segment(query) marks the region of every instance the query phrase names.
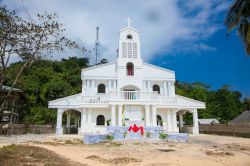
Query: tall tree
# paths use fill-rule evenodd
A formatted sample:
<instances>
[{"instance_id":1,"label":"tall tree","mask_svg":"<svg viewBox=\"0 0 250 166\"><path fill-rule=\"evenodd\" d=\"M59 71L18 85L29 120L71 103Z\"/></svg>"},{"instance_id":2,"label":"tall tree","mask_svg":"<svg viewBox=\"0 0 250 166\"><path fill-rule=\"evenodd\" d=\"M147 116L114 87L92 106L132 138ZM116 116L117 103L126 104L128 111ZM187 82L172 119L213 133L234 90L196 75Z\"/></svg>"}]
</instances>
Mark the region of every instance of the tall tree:
<instances>
[{"instance_id":1,"label":"tall tree","mask_svg":"<svg viewBox=\"0 0 250 166\"><path fill-rule=\"evenodd\" d=\"M6 7L0 7L0 21L1 29L0 33L1 49L0 55L1 63L0 69L1 77L1 88L6 79L5 70L8 65L9 57L16 55L24 62L17 73L15 78L11 84L12 89L15 86L18 80L25 69L31 66L36 60L50 55L55 52L59 52L63 51L65 47L72 48L78 48L77 44L64 36L63 35L63 31L65 31L62 24L57 21L58 16L55 13L51 14L46 13L41 15L39 13L37 16L36 22L32 21L23 20L14 13L16 12L9 12ZM2 96L0 104L0 112L3 111L8 102L8 100L12 90L10 90L6 96Z\"/></svg>"},{"instance_id":2,"label":"tall tree","mask_svg":"<svg viewBox=\"0 0 250 166\"><path fill-rule=\"evenodd\" d=\"M225 22L226 27L227 25L228 31L228 32L232 31L235 27L238 27L238 31L244 43L245 49L248 55L250 55L250 0L235 0L229 10L226 17Z\"/></svg>"}]
</instances>

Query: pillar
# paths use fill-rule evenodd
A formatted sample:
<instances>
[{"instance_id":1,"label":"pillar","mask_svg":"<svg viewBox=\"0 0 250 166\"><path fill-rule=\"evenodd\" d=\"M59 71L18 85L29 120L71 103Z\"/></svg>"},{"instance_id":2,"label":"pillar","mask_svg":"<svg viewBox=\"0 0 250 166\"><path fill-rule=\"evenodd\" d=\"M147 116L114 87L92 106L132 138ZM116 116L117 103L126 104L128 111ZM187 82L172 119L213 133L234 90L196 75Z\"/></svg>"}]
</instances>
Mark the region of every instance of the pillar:
<instances>
[{"instance_id":1,"label":"pillar","mask_svg":"<svg viewBox=\"0 0 250 166\"><path fill-rule=\"evenodd\" d=\"M172 96L171 91L171 82L169 80L167 83L167 88L168 96Z\"/></svg>"},{"instance_id":2,"label":"pillar","mask_svg":"<svg viewBox=\"0 0 250 166\"><path fill-rule=\"evenodd\" d=\"M193 134L199 134L199 129L198 118L198 114L197 109L195 109L192 111L193 115Z\"/></svg>"},{"instance_id":3,"label":"pillar","mask_svg":"<svg viewBox=\"0 0 250 166\"><path fill-rule=\"evenodd\" d=\"M86 131L86 110L84 107L81 111L81 123L80 126L81 124L80 129L79 131L82 133Z\"/></svg>"},{"instance_id":4,"label":"pillar","mask_svg":"<svg viewBox=\"0 0 250 166\"><path fill-rule=\"evenodd\" d=\"M179 125L181 129L183 126L183 116L182 112L180 112L179 117Z\"/></svg>"},{"instance_id":5,"label":"pillar","mask_svg":"<svg viewBox=\"0 0 250 166\"><path fill-rule=\"evenodd\" d=\"M114 80L114 85L113 83L114 87L113 89L115 92L117 88L116 81L116 80Z\"/></svg>"},{"instance_id":6,"label":"pillar","mask_svg":"<svg viewBox=\"0 0 250 166\"><path fill-rule=\"evenodd\" d=\"M164 96L165 96L169 95L167 93L167 83L168 82L164 81L163 90L164 88Z\"/></svg>"},{"instance_id":7,"label":"pillar","mask_svg":"<svg viewBox=\"0 0 250 166\"><path fill-rule=\"evenodd\" d=\"M152 91L150 81L146 81L148 82L148 86L147 91L150 92Z\"/></svg>"},{"instance_id":8,"label":"pillar","mask_svg":"<svg viewBox=\"0 0 250 166\"><path fill-rule=\"evenodd\" d=\"M171 113L169 109L167 112L167 132L172 132L172 126Z\"/></svg>"},{"instance_id":9,"label":"pillar","mask_svg":"<svg viewBox=\"0 0 250 166\"><path fill-rule=\"evenodd\" d=\"M115 126L116 122L115 113L115 105L112 105L111 108L111 126Z\"/></svg>"},{"instance_id":10,"label":"pillar","mask_svg":"<svg viewBox=\"0 0 250 166\"><path fill-rule=\"evenodd\" d=\"M122 105L119 105L118 108L118 126L122 126Z\"/></svg>"},{"instance_id":11,"label":"pillar","mask_svg":"<svg viewBox=\"0 0 250 166\"><path fill-rule=\"evenodd\" d=\"M157 122L156 113L156 106L153 105L152 108L152 124L153 126L157 126Z\"/></svg>"},{"instance_id":12,"label":"pillar","mask_svg":"<svg viewBox=\"0 0 250 166\"><path fill-rule=\"evenodd\" d=\"M172 120L173 118L172 123L173 127L172 125L172 131L175 132L180 132L178 131L177 122L177 118L176 113L177 111L176 110L172 110Z\"/></svg>"},{"instance_id":13,"label":"pillar","mask_svg":"<svg viewBox=\"0 0 250 166\"><path fill-rule=\"evenodd\" d=\"M86 85L87 83L86 87L87 91L86 89L87 95L90 95L90 81L88 80L86 80Z\"/></svg>"},{"instance_id":14,"label":"pillar","mask_svg":"<svg viewBox=\"0 0 250 166\"><path fill-rule=\"evenodd\" d=\"M143 81L143 89L145 93L147 91L146 82L147 81Z\"/></svg>"},{"instance_id":15,"label":"pillar","mask_svg":"<svg viewBox=\"0 0 250 166\"><path fill-rule=\"evenodd\" d=\"M112 89L111 84L112 84L111 80L109 80L108 85L108 92L112 91ZM106 92L107 92L107 91L106 90Z\"/></svg>"},{"instance_id":16,"label":"pillar","mask_svg":"<svg viewBox=\"0 0 250 166\"><path fill-rule=\"evenodd\" d=\"M95 88L95 82L96 81L92 80L92 89L91 87L92 91L92 95L94 95L96 93Z\"/></svg>"},{"instance_id":17,"label":"pillar","mask_svg":"<svg viewBox=\"0 0 250 166\"><path fill-rule=\"evenodd\" d=\"M57 112L57 123L56 130L56 134L60 135L63 134L62 125L62 119L63 109L58 109Z\"/></svg>"},{"instance_id":18,"label":"pillar","mask_svg":"<svg viewBox=\"0 0 250 166\"><path fill-rule=\"evenodd\" d=\"M88 111L87 110L88 114L88 125L89 131L92 131L92 118L91 120L92 116L92 112L90 108L87 109Z\"/></svg>"},{"instance_id":19,"label":"pillar","mask_svg":"<svg viewBox=\"0 0 250 166\"><path fill-rule=\"evenodd\" d=\"M70 134L70 124L71 112L69 110L67 113L67 126L66 124L67 128L67 134Z\"/></svg>"},{"instance_id":20,"label":"pillar","mask_svg":"<svg viewBox=\"0 0 250 166\"><path fill-rule=\"evenodd\" d=\"M146 126L150 126L150 112L149 105L145 105L145 118Z\"/></svg>"}]
</instances>

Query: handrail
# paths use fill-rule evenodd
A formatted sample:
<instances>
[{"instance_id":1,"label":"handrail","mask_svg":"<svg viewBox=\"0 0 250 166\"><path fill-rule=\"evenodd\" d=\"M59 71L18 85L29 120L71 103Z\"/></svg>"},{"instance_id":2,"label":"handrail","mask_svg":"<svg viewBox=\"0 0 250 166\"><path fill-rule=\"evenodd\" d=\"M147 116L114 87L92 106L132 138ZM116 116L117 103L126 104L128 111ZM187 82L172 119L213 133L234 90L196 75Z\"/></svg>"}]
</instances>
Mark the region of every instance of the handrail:
<instances>
[{"instance_id":1,"label":"handrail","mask_svg":"<svg viewBox=\"0 0 250 166\"><path fill-rule=\"evenodd\" d=\"M143 102L147 102L154 101L158 102L162 104L176 104L177 102L177 101L176 97L164 96L161 95L157 92L153 92L135 91L111 91L109 92L104 94L84 95L82 97L82 103L97 104L102 104L107 103L110 101L117 101L121 102L124 101L128 101L135 102L133 101Z\"/></svg>"}]
</instances>

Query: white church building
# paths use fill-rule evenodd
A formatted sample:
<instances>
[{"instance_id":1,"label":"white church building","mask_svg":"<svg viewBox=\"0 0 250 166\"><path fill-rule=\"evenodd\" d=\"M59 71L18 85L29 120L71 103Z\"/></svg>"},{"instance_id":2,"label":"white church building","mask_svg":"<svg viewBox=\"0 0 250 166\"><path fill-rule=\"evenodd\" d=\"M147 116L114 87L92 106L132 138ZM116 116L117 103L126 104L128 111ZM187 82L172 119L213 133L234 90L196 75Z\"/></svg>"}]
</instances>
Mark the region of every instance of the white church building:
<instances>
[{"instance_id":1,"label":"white church building","mask_svg":"<svg viewBox=\"0 0 250 166\"><path fill-rule=\"evenodd\" d=\"M128 26L120 30L119 45L119 51L117 59L113 62L88 68L82 69L81 73L82 87L82 92L74 95L50 101L48 107L56 109L57 115L56 134L70 133L71 126L78 128L78 134L91 133L107 133L107 125L114 126L129 126L135 124L142 126L162 126L164 131L168 133L188 132L195 134L199 134L198 117L197 109L205 109L205 103L175 94L175 72L167 69L143 62L141 52L139 31L130 25L130 21L128 21ZM188 112L193 114L193 124L186 127L183 124L183 115Z\"/></svg>"}]
</instances>

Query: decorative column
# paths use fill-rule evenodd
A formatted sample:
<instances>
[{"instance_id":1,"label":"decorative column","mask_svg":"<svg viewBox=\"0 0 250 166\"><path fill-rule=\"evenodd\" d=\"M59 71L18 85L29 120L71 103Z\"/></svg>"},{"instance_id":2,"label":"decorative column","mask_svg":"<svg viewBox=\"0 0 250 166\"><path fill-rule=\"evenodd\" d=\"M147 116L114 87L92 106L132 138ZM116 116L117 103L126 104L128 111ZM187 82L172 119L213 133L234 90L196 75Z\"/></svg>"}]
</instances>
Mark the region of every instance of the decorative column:
<instances>
[{"instance_id":1,"label":"decorative column","mask_svg":"<svg viewBox=\"0 0 250 166\"><path fill-rule=\"evenodd\" d=\"M183 126L183 116L182 112L180 112L179 117L179 125L181 129Z\"/></svg>"},{"instance_id":2,"label":"decorative column","mask_svg":"<svg viewBox=\"0 0 250 166\"><path fill-rule=\"evenodd\" d=\"M150 126L150 110L149 105L145 105L145 118L146 126Z\"/></svg>"},{"instance_id":3,"label":"decorative column","mask_svg":"<svg viewBox=\"0 0 250 166\"><path fill-rule=\"evenodd\" d=\"M122 126L122 105L119 105L118 108L118 126Z\"/></svg>"},{"instance_id":4,"label":"decorative column","mask_svg":"<svg viewBox=\"0 0 250 166\"><path fill-rule=\"evenodd\" d=\"M192 114L193 112L193 134L199 134L199 130L198 117L197 109L193 109Z\"/></svg>"},{"instance_id":5,"label":"decorative column","mask_svg":"<svg viewBox=\"0 0 250 166\"><path fill-rule=\"evenodd\" d=\"M169 95L167 93L167 83L168 82L164 81L164 86L163 84L164 90L164 96L165 96Z\"/></svg>"},{"instance_id":6,"label":"decorative column","mask_svg":"<svg viewBox=\"0 0 250 166\"><path fill-rule=\"evenodd\" d=\"M169 80L167 83L167 88L168 96L169 96L173 95L171 93L171 82Z\"/></svg>"},{"instance_id":7,"label":"decorative column","mask_svg":"<svg viewBox=\"0 0 250 166\"><path fill-rule=\"evenodd\" d=\"M151 89L151 86L150 81L146 81L148 82L148 86L147 91L149 92L153 91Z\"/></svg>"},{"instance_id":8,"label":"decorative column","mask_svg":"<svg viewBox=\"0 0 250 166\"><path fill-rule=\"evenodd\" d=\"M112 105L111 108L111 126L115 126L116 122L115 113L116 115L115 110L115 105Z\"/></svg>"},{"instance_id":9,"label":"decorative column","mask_svg":"<svg viewBox=\"0 0 250 166\"><path fill-rule=\"evenodd\" d=\"M70 134L70 122L71 118L70 120L71 116L71 112L69 111L67 111L67 126L66 124L67 128L67 134Z\"/></svg>"},{"instance_id":10,"label":"decorative column","mask_svg":"<svg viewBox=\"0 0 250 166\"><path fill-rule=\"evenodd\" d=\"M152 124L153 126L157 126L156 112L156 106L152 105Z\"/></svg>"},{"instance_id":11,"label":"decorative column","mask_svg":"<svg viewBox=\"0 0 250 166\"><path fill-rule=\"evenodd\" d=\"M108 85L108 92L112 91L111 82L112 84L111 80L109 80ZM106 92L107 92L107 91L106 90Z\"/></svg>"},{"instance_id":12,"label":"decorative column","mask_svg":"<svg viewBox=\"0 0 250 166\"><path fill-rule=\"evenodd\" d=\"M92 95L96 94L95 93L95 82L96 81L92 80L92 89L91 87L92 91Z\"/></svg>"},{"instance_id":13,"label":"decorative column","mask_svg":"<svg viewBox=\"0 0 250 166\"><path fill-rule=\"evenodd\" d=\"M173 132L178 132L177 121L176 111L177 112L176 110L172 110L172 116L173 122L172 120L173 124L172 122L173 127L172 128Z\"/></svg>"},{"instance_id":14,"label":"decorative column","mask_svg":"<svg viewBox=\"0 0 250 166\"><path fill-rule=\"evenodd\" d=\"M58 109L57 112L57 123L56 130L56 134L61 135L63 134L62 123L62 119L63 109Z\"/></svg>"},{"instance_id":15,"label":"decorative column","mask_svg":"<svg viewBox=\"0 0 250 166\"><path fill-rule=\"evenodd\" d=\"M116 91L117 89L116 80L114 80L114 85L113 83L114 87L113 90Z\"/></svg>"},{"instance_id":16,"label":"decorative column","mask_svg":"<svg viewBox=\"0 0 250 166\"><path fill-rule=\"evenodd\" d=\"M84 132L86 131L86 109L84 108L82 108L81 113L81 126L79 132L83 133Z\"/></svg>"},{"instance_id":17,"label":"decorative column","mask_svg":"<svg viewBox=\"0 0 250 166\"><path fill-rule=\"evenodd\" d=\"M168 110L167 113L167 132L171 132L172 131L172 127L171 114L170 110Z\"/></svg>"},{"instance_id":18,"label":"decorative column","mask_svg":"<svg viewBox=\"0 0 250 166\"><path fill-rule=\"evenodd\" d=\"M143 89L145 93L147 91L146 82L147 81L143 81Z\"/></svg>"},{"instance_id":19,"label":"decorative column","mask_svg":"<svg viewBox=\"0 0 250 166\"><path fill-rule=\"evenodd\" d=\"M86 88L87 95L90 95L90 81L88 80L86 80L87 85Z\"/></svg>"},{"instance_id":20,"label":"decorative column","mask_svg":"<svg viewBox=\"0 0 250 166\"><path fill-rule=\"evenodd\" d=\"M91 121L92 116L92 112L90 108L86 109L88 110L88 123L89 131L92 131L92 119Z\"/></svg>"}]
</instances>

